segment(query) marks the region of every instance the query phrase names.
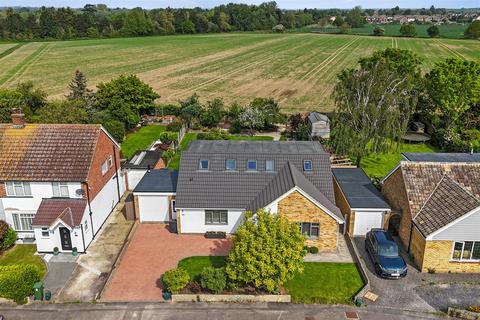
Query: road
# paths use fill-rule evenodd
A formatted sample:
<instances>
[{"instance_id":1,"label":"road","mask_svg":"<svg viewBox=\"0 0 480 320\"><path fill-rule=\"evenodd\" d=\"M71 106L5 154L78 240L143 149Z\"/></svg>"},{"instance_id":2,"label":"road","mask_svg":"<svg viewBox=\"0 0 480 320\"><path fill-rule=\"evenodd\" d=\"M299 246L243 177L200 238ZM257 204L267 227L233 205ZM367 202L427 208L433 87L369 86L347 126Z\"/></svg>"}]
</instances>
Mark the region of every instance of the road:
<instances>
[{"instance_id":1,"label":"road","mask_svg":"<svg viewBox=\"0 0 480 320\"><path fill-rule=\"evenodd\" d=\"M0 314L4 316L6 320L68 320L72 319L81 320L131 320L172 319L207 320L218 319L227 320L242 320L246 319L265 320L298 319L305 320L324 320L348 319L381 320L387 319L391 320L410 319L442 319L437 315L425 313L414 313L391 309L384 309L367 307L359 308L348 306L316 305L274 304L218 304L196 303L175 304L167 303L109 303L107 304L33 304L26 306L0 305ZM348 311L353 311L357 318L345 316Z\"/></svg>"}]
</instances>

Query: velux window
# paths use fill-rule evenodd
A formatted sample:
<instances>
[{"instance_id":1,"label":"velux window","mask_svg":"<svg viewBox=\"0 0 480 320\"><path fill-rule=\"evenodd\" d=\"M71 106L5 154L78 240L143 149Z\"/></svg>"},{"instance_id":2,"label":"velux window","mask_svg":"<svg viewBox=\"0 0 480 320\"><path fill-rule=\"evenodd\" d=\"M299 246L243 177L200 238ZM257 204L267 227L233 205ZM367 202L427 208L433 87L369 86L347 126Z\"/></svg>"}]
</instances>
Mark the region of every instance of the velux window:
<instances>
[{"instance_id":1,"label":"velux window","mask_svg":"<svg viewBox=\"0 0 480 320\"><path fill-rule=\"evenodd\" d=\"M202 170L208 170L209 168L209 160L203 159L202 158L199 162L199 169Z\"/></svg>"},{"instance_id":2,"label":"velux window","mask_svg":"<svg viewBox=\"0 0 480 320\"><path fill-rule=\"evenodd\" d=\"M226 170L231 171L238 169L236 167L236 160L234 159L227 159L226 162Z\"/></svg>"},{"instance_id":3,"label":"velux window","mask_svg":"<svg viewBox=\"0 0 480 320\"><path fill-rule=\"evenodd\" d=\"M29 182L6 182L6 191L8 196L30 196L32 195L31 191L30 184Z\"/></svg>"},{"instance_id":4,"label":"velux window","mask_svg":"<svg viewBox=\"0 0 480 320\"><path fill-rule=\"evenodd\" d=\"M266 160L265 166L266 166L265 170L268 171L274 171L274 161L272 160Z\"/></svg>"},{"instance_id":5,"label":"velux window","mask_svg":"<svg viewBox=\"0 0 480 320\"><path fill-rule=\"evenodd\" d=\"M257 169L257 161L255 160L247 160L247 170L250 171L256 171Z\"/></svg>"},{"instance_id":6,"label":"velux window","mask_svg":"<svg viewBox=\"0 0 480 320\"><path fill-rule=\"evenodd\" d=\"M461 242L458 241L454 243L454 247L452 255L452 260L457 261L480 261L480 242L469 241Z\"/></svg>"},{"instance_id":7,"label":"velux window","mask_svg":"<svg viewBox=\"0 0 480 320\"><path fill-rule=\"evenodd\" d=\"M310 160L304 160L303 164L304 170L305 171L312 171L313 169L312 161Z\"/></svg>"}]
</instances>

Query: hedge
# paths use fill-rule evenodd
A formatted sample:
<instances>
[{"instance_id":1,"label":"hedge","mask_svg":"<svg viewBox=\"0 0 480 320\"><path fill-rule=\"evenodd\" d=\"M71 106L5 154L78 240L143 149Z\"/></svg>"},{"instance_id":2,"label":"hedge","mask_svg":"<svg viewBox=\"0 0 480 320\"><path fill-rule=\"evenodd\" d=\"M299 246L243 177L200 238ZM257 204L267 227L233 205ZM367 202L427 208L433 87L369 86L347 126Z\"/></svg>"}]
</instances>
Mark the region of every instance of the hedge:
<instances>
[{"instance_id":1,"label":"hedge","mask_svg":"<svg viewBox=\"0 0 480 320\"><path fill-rule=\"evenodd\" d=\"M16 303L21 304L26 303L26 298L32 294L34 283L41 280L40 277L40 271L35 265L27 264L21 265L0 266L0 297L14 300Z\"/></svg>"}]
</instances>

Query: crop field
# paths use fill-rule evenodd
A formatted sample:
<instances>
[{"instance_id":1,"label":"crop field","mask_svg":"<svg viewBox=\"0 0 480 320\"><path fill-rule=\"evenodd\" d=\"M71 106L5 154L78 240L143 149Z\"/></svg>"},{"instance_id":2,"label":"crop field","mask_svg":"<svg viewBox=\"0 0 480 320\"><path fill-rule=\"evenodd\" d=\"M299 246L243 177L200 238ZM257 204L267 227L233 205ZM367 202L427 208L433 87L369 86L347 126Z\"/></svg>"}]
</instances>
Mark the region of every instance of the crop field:
<instances>
[{"instance_id":1,"label":"crop field","mask_svg":"<svg viewBox=\"0 0 480 320\"><path fill-rule=\"evenodd\" d=\"M160 102L175 102L196 92L204 100L220 97L229 102L245 103L256 97L272 97L278 100L284 110L289 112L310 110L329 111L334 107L329 95L336 82L336 76L342 69L354 66L359 58L369 54L375 50L390 47L411 49L424 59L424 69L429 68L439 59L451 56L467 59L480 59L480 41L440 39L414 39L344 35L233 33L228 34L150 37L68 41L34 42L21 45L0 43L0 87L14 87L16 83L30 80L49 94L51 98L62 98L66 91L68 83L77 68L85 73L92 88L97 84L124 73L134 73L150 85L161 95Z\"/></svg>"}]
</instances>

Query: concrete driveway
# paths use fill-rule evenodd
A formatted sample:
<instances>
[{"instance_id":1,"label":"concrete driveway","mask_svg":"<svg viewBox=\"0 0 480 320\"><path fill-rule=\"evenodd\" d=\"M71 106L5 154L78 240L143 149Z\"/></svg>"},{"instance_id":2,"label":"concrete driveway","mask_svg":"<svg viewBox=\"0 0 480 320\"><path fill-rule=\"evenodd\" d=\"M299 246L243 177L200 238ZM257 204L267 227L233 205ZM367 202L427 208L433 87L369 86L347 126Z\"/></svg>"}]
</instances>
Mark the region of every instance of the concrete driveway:
<instances>
[{"instance_id":1,"label":"concrete driveway","mask_svg":"<svg viewBox=\"0 0 480 320\"><path fill-rule=\"evenodd\" d=\"M227 239L207 239L202 235L181 235L169 232L166 224L138 224L134 234L124 253L118 266L112 274L106 289L101 297L101 301L162 301L162 290L161 277L164 272L176 267L181 259L192 256L222 256L227 255L231 248L231 241Z\"/></svg>"},{"instance_id":2,"label":"concrete driveway","mask_svg":"<svg viewBox=\"0 0 480 320\"><path fill-rule=\"evenodd\" d=\"M360 254L360 259L364 260L367 267L367 274L371 283L371 291L380 297L374 302L365 299L365 304L370 305L408 310L433 312L438 311L444 311L450 306L467 306L480 304L480 274L457 274L439 273L435 274L421 273L409 259L407 254L400 245L402 255L408 266L408 273L405 278L396 280L390 280L381 278L376 275L371 259L365 249L364 241L365 237L355 237L354 242Z\"/></svg>"}]
</instances>

